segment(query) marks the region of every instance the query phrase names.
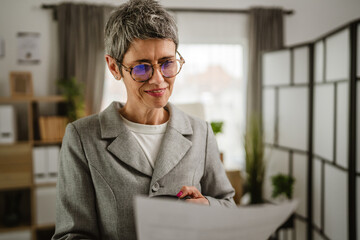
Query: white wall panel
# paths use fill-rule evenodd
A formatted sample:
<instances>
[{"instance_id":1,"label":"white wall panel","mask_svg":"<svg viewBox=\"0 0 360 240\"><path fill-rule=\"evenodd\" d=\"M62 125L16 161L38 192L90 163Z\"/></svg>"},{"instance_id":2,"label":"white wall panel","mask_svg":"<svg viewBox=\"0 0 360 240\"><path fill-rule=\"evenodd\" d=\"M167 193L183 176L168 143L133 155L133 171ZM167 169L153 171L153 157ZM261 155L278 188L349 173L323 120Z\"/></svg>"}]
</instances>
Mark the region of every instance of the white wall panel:
<instances>
[{"instance_id":1,"label":"white wall panel","mask_svg":"<svg viewBox=\"0 0 360 240\"><path fill-rule=\"evenodd\" d=\"M324 208L324 231L327 236L331 239L347 239L348 229L348 188L347 173L332 166L328 164L325 164L325 185Z\"/></svg>"},{"instance_id":2,"label":"white wall panel","mask_svg":"<svg viewBox=\"0 0 360 240\"><path fill-rule=\"evenodd\" d=\"M336 122L337 126L336 133L336 160L339 165L348 168L348 139L349 125L348 121L349 117L349 87L348 82L344 83L339 83L337 90L337 112L336 117L337 121Z\"/></svg>"},{"instance_id":3,"label":"white wall panel","mask_svg":"<svg viewBox=\"0 0 360 240\"><path fill-rule=\"evenodd\" d=\"M281 229L283 230L279 231L279 240L293 240L293 233L294 229Z\"/></svg>"},{"instance_id":4,"label":"white wall panel","mask_svg":"<svg viewBox=\"0 0 360 240\"><path fill-rule=\"evenodd\" d=\"M314 238L312 239L317 240L324 240L324 239L317 231L313 231L313 234Z\"/></svg>"},{"instance_id":5,"label":"white wall panel","mask_svg":"<svg viewBox=\"0 0 360 240\"><path fill-rule=\"evenodd\" d=\"M264 86L275 85L285 85L290 83L290 64L291 60L290 55L290 50L282 50L280 51L265 53L263 58L263 84Z\"/></svg>"},{"instance_id":6,"label":"white wall panel","mask_svg":"<svg viewBox=\"0 0 360 240\"><path fill-rule=\"evenodd\" d=\"M298 154L294 154L293 157L293 175L295 179L293 198L299 199L299 205L296 212L302 216L307 218L307 184L308 174L307 176L308 170L308 159L307 155Z\"/></svg>"},{"instance_id":7,"label":"white wall panel","mask_svg":"<svg viewBox=\"0 0 360 240\"><path fill-rule=\"evenodd\" d=\"M314 96L314 153L331 161L333 160L333 143L334 121L334 86L330 84L325 85L315 85Z\"/></svg>"},{"instance_id":8,"label":"white wall panel","mask_svg":"<svg viewBox=\"0 0 360 240\"><path fill-rule=\"evenodd\" d=\"M264 195L266 199L271 199L272 191L272 184L271 177L280 173L285 174L289 174L289 154L287 151L283 151L275 149L266 148L265 156L266 160L266 169L265 173L264 190Z\"/></svg>"},{"instance_id":9,"label":"white wall panel","mask_svg":"<svg viewBox=\"0 0 360 240\"><path fill-rule=\"evenodd\" d=\"M324 78L324 45L322 41L315 43L315 58L314 63L315 65L314 70L315 78L315 82L322 82Z\"/></svg>"},{"instance_id":10,"label":"white wall panel","mask_svg":"<svg viewBox=\"0 0 360 240\"><path fill-rule=\"evenodd\" d=\"M299 240L303 240L307 239L306 223L305 223L302 221L296 219L295 222L295 226L296 238L294 239Z\"/></svg>"},{"instance_id":11,"label":"white wall panel","mask_svg":"<svg viewBox=\"0 0 360 240\"><path fill-rule=\"evenodd\" d=\"M279 91L279 145L302 150L307 150L308 136L308 87L297 87L295 88L281 88Z\"/></svg>"},{"instance_id":12,"label":"white wall panel","mask_svg":"<svg viewBox=\"0 0 360 240\"><path fill-rule=\"evenodd\" d=\"M359 203L360 199L360 178L358 175L357 179L357 183L356 181L357 187L356 191L357 193L357 207L356 205L357 209L357 240L360 240L360 231L359 233L360 229L360 207Z\"/></svg>"},{"instance_id":13,"label":"white wall panel","mask_svg":"<svg viewBox=\"0 0 360 240\"><path fill-rule=\"evenodd\" d=\"M360 77L360 23L357 28L357 76ZM360 234L359 232L358 236Z\"/></svg>"},{"instance_id":14,"label":"white wall panel","mask_svg":"<svg viewBox=\"0 0 360 240\"><path fill-rule=\"evenodd\" d=\"M356 148L357 154L356 152L357 160L357 172L360 173L360 81L357 81L357 111L356 109L357 115L357 124L356 122L357 130L357 144ZM360 206L358 207L359 209L360 207ZM360 233L359 234L360 236Z\"/></svg>"},{"instance_id":15,"label":"white wall panel","mask_svg":"<svg viewBox=\"0 0 360 240\"><path fill-rule=\"evenodd\" d=\"M326 81L331 81L345 79L349 79L349 72L350 68L349 63L350 59L349 58L349 50L350 46L349 35L349 28L342 31L331 36L326 39Z\"/></svg>"},{"instance_id":16,"label":"white wall panel","mask_svg":"<svg viewBox=\"0 0 360 240\"><path fill-rule=\"evenodd\" d=\"M315 158L313 158L313 207L313 220L315 225L320 228L321 226L321 190L322 192L321 185L321 179L322 175L321 170L321 165L322 165L321 161Z\"/></svg>"},{"instance_id":17,"label":"white wall panel","mask_svg":"<svg viewBox=\"0 0 360 240\"><path fill-rule=\"evenodd\" d=\"M294 49L294 83L297 84L305 83L309 83L309 48L307 47L300 47L302 48L298 48Z\"/></svg>"},{"instance_id":18,"label":"white wall panel","mask_svg":"<svg viewBox=\"0 0 360 240\"><path fill-rule=\"evenodd\" d=\"M275 90L273 89L264 89L263 92L263 116L264 136L265 142L273 144L274 142L274 138L275 132L274 134L275 122Z\"/></svg>"}]
</instances>

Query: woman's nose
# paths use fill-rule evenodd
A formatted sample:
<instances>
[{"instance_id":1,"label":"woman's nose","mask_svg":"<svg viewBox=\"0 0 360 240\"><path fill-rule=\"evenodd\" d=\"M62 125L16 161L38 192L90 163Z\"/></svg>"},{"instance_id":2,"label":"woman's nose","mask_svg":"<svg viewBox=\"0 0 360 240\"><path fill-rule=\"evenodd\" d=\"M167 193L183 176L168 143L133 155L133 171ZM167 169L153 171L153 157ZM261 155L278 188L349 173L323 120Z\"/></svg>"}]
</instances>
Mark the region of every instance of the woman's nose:
<instances>
[{"instance_id":1,"label":"woman's nose","mask_svg":"<svg viewBox=\"0 0 360 240\"><path fill-rule=\"evenodd\" d=\"M160 67L154 67L154 72L152 77L150 78L149 83L156 84L160 84L165 81L165 80L161 72Z\"/></svg>"}]
</instances>

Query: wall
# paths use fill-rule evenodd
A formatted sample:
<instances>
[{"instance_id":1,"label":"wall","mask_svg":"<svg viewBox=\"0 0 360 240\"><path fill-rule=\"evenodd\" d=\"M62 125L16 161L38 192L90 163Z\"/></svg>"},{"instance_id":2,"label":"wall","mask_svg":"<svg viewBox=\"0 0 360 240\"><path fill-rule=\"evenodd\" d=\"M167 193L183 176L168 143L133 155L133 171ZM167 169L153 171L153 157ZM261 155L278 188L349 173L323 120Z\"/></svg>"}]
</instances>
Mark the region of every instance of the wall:
<instances>
[{"instance_id":1,"label":"wall","mask_svg":"<svg viewBox=\"0 0 360 240\"><path fill-rule=\"evenodd\" d=\"M55 21L53 21L51 11L44 11L41 7L41 1L31 1L21 0L17 1L7 0L1 0L0 5L0 36L5 42L5 56L0 58L0 96L8 96L10 92L9 89L9 71L28 71L32 72L34 90L34 94L40 96L55 93L55 82L57 74L57 26ZM41 48L40 52L41 60L40 64L30 65L19 65L17 62L17 39L16 37L18 32L37 32L41 34Z\"/></svg>"},{"instance_id":2,"label":"wall","mask_svg":"<svg viewBox=\"0 0 360 240\"><path fill-rule=\"evenodd\" d=\"M217 8L234 9L232 8L246 9L255 6L280 6L285 9L290 9L295 11L295 14L286 17L285 30L285 41L286 45L291 45L311 41L333 29L350 21L356 18L360 18L360 0L354 0L280 0L227 0L223 1L211 0L196 0L198 1L185 0L181 1L165 0L160 1L166 6L175 7L195 7L200 8L206 6L206 8Z\"/></svg>"},{"instance_id":3,"label":"wall","mask_svg":"<svg viewBox=\"0 0 360 240\"><path fill-rule=\"evenodd\" d=\"M52 18L52 11L41 9L41 3L52 4L62 2L58 0L1 0L0 5L0 35L5 41L5 57L0 57L0 96L5 96L9 95L9 88L8 79L9 71L31 71L33 74L34 90L36 95L55 94L55 84L57 73L57 32L56 23ZM165 7L222 8L236 8L245 9L251 6L281 6L285 9L291 9L295 11L295 14L286 17L285 26L285 44L290 45L311 41L325 33L356 18L360 18L360 0L304 0L300 1L294 0L226 0L222 1L212 0L199 0L195 1L189 0L178 1L170 0L159 0ZM16 60L17 49L16 34L20 31L26 31L39 32L41 35L41 63L37 65L19 65ZM105 0L100 3L119 4L125 0ZM85 2L99 3L99 1L91 0ZM76 0L75 2L84 2L84 0Z\"/></svg>"},{"instance_id":4,"label":"wall","mask_svg":"<svg viewBox=\"0 0 360 240\"><path fill-rule=\"evenodd\" d=\"M356 164L355 151L359 145L354 130L360 125L360 120L355 118L356 113L355 104L357 98L356 87L360 82L359 71L355 77L356 44L360 47L360 40L354 36L360 36L360 19L343 28L309 44L266 53L263 57L263 117L265 138L268 152L270 152L265 176L272 176L278 173L283 173L295 176L294 197L300 200L296 218L309 226L316 239L355 239L356 231L359 240L360 236L355 224L357 203L356 176ZM266 177L265 191L269 200L272 189L270 178ZM299 232L296 224L295 232L297 237ZM305 239L306 233L301 237L295 239ZM311 201L312 205L305 206ZM308 188L309 184L313 187Z\"/></svg>"}]
</instances>

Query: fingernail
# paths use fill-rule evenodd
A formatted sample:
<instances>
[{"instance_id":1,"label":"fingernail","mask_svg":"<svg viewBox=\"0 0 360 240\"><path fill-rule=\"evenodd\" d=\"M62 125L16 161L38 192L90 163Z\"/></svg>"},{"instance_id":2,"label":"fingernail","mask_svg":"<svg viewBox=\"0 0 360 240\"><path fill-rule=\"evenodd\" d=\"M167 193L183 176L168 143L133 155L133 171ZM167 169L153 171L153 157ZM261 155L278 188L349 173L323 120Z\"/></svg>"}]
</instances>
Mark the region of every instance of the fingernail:
<instances>
[{"instance_id":1,"label":"fingernail","mask_svg":"<svg viewBox=\"0 0 360 240\"><path fill-rule=\"evenodd\" d=\"M184 193L181 191L175 196L179 197Z\"/></svg>"}]
</instances>

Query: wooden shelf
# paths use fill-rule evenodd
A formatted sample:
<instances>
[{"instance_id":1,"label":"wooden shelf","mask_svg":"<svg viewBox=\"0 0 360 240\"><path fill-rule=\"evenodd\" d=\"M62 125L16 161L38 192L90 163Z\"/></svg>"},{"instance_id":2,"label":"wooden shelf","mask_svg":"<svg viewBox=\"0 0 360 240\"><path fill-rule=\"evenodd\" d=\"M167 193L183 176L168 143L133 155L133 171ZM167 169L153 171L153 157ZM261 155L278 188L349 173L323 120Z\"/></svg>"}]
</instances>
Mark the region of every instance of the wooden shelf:
<instances>
[{"instance_id":1,"label":"wooden shelf","mask_svg":"<svg viewBox=\"0 0 360 240\"><path fill-rule=\"evenodd\" d=\"M0 191L7 191L20 190L24 190L28 189L32 187L32 184L17 184L19 185L15 184L11 185L8 183L5 185L0 186Z\"/></svg>"},{"instance_id":2,"label":"wooden shelf","mask_svg":"<svg viewBox=\"0 0 360 240\"><path fill-rule=\"evenodd\" d=\"M63 96L59 96L53 95L55 96L49 96L37 97L33 97L33 102L65 102L66 100Z\"/></svg>"},{"instance_id":3,"label":"wooden shelf","mask_svg":"<svg viewBox=\"0 0 360 240\"><path fill-rule=\"evenodd\" d=\"M40 187L38 188L45 187L56 187L57 184L53 182L50 182L46 183L39 183L33 185L36 187Z\"/></svg>"},{"instance_id":4,"label":"wooden shelf","mask_svg":"<svg viewBox=\"0 0 360 240\"><path fill-rule=\"evenodd\" d=\"M30 141L26 141L24 140L22 141L17 141L13 143L0 143L0 147L8 147L24 145L28 144L31 145Z\"/></svg>"},{"instance_id":5,"label":"wooden shelf","mask_svg":"<svg viewBox=\"0 0 360 240\"><path fill-rule=\"evenodd\" d=\"M0 97L0 104L4 104L13 105L17 114L22 121L17 121L18 139L22 140L12 143L0 143L0 219L4 214L3 203L5 200L5 195L12 191L22 191L24 195L27 199L22 202L20 210L25 220L19 226L13 227L8 227L2 226L0 220L0 233L27 231L31 232L32 240L41 239L49 239L55 228L55 224L36 224L37 214L37 198L36 194L38 189L49 187L56 187L56 183L52 182L44 183L34 183L33 168L33 148L37 146L57 145L61 145L63 139L49 140L40 140L39 118L44 110L45 116L49 111L51 115L56 114L61 114L62 109L58 109L57 103L67 102L63 96L31 96L29 97ZM53 110L47 107L48 103L54 105ZM48 108L42 108L43 105Z\"/></svg>"},{"instance_id":6,"label":"wooden shelf","mask_svg":"<svg viewBox=\"0 0 360 240\"><path fill-rule=\"evenodd\" d=\"M30 224L22 224L22 225L14 227L5 227L1 225L0 228L0 233L16 232L17 231L31 230L31 228Z\"/></svg>"},{"instance_id":7,"label":"wooden shelf","mask_svg":"<svg viewBox=\"0 0 360 240\"><path fill-rule=\"evenodd\" d=\"M57 144L58 145L62 143L62 139L60 140L37 140L33 141L33 144L37 146L46 145L53 145Z\"/></svg>"},{"instance_id":8,"label":"wooden shelf","mask_svg":"<svg viewBox=\"0 0 360 240\"><path fill-rule=\"evenodd\" d=\"M55 228L55 224L44 224L42 225L37 225L34 227L38 230L46 230Z\"/></svg>"},{"instance_id":9,"label":"wooden shelf","mask_svg":"<svg viewBox=\"0 0 360 240\"><path fill-rule=\"evenodd\" d=\"M53 96L44 96L20 97L0 97L0 104L8 103L25 102L64 102L67 100L62 96L55 95Z\"/></svg>"}]
</instances>

